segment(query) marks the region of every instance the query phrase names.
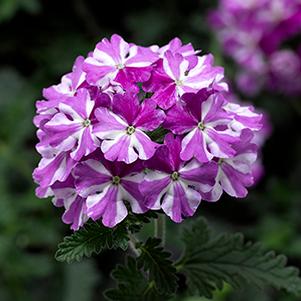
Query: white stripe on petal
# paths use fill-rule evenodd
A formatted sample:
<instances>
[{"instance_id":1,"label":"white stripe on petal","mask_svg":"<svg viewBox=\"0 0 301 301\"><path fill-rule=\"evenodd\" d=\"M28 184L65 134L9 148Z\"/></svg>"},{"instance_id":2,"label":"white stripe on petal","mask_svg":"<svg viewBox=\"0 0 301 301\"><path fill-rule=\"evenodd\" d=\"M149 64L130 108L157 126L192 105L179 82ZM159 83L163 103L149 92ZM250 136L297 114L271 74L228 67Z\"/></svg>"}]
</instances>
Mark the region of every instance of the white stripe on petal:
<instances>
[{"instance_id":1,"label":"white stripe on petal","mask_svg":"<svg viewBox=\"0 0 301 301\"><path fill-rule=\"evenodd\" d=\"M94 107L95 103L94 101L90 99L90 96L88 92L87 93L86 103L85 105L86 117L89 118Z\"/></svg>"},{"instance_id":2,"label":"white stripe on petal","mask_svg":"<svg viewBox=\"0 0 301 301\"><path fill-rule=\"evenodd\" d=\"M76 121L81 122L83 119L72 107L64 103L60 103L59 106L59 110L64 113L70 115L74 121Z\"/></svg>"},{"instance_id":3,"label":"white stripe on petal","mask_svg":"<svg viewBox=\"0 0 301 301\"><path fill-rule=\"evenodd\" d=\"M111 174L105 167L102 163L98 161L93 159L88 159L90 160L85 161L85 164L91 168L93 170L101 174L102 174L106 175L111 176Z\"/></svg>"},{"instance_id":4,"label":"white stripe on petal","mask_svg":"<svg viewBox=\"0 0 301 301\"><path fill-rule=\"evenodd\" d=\"M118 224L119 223L127 216L128 212L126 207L122 199L122 194L119 187L117 194L116 212L116 215L114 225Z\"/></svg>"},{"instance_id":5,"label":"white stripe on petal","mask_svg":"<svg viewBox=\"0 0 301 301\"><path fill-rule=\"evenodd\" d=\"M161 180L165 178L170 176L169 174L159 171L148 171L145 176L144 179L149 182L155 181L157 180Z\"/></svg>"},{"instance_id":6,"label":"white stripe on petal","mask_svg":"<svg viewBox=\"0 0 301 301\"><path fill-rule=\"evenodd\" d=\"M124 200L128 201L130 204L131 208L134 213L142 213L146 210L142 210L142 209L139 202L129 193L128 193L121 184L119 188L121 194L121 198ZM142 201L141 199L140 201Z\"/></svg>"},{"instance_id":7,"label":"white stripe on petal","mask_svg":"<svg viewBox=\"0 0 301 301\"><path fill-rule=\"evenodd\" d=\"M179 181L179 182L182 186L185 192L185 196L188 202L189 206L192 210L194 212L195 212L201 202L201 195L195 190L187 186L183 181Z\"/></svg>"},{"instance_id":8,"label":"white stripe on petal","mask_svg":"<svg viewBox=\"0 0 301 301\"><path fill-rule=\"evenodd\" d=\"M101 50L100 50L96 47L93 53L93 57L96 59L93 61L92 62L91 58L87 58L86 61L87 62L93 65L104 66L114 66L120 62L115 62L115 60L107 53Z\"/></svg>"},{"instance_id":9,"label":"white stripe on petal","mask_svg":"<svg viewBox=\"0 0 301 301\"><path fill-rule=\"evenodd\" d=\"M54 127L71 126L75 125L79 122L76 120L71 120L67 118L65 114L61 113L57 113L52 119L45 124L46 128L49 127Z\"/></svg>"},{"instance_id":10,"label":"white stripe on petal","mask_svg":"<svg viewBox=\"0 0 301 301\"><path fill-rule=\"evenodd\" d=\"M201 168L201 166L199 162L195 160L190 161L188 164L187 164L179 169L179 173L184 172L185 172L196 169L197 168Z\"/></svg>"},{"instance_id":11,"label":"white stripe on petal","mask_svg":"<svg viewBox=\"0 0 301 301\"><path fill-rule=\"evenodd\" d=\"M223 172L221 168L220 167L219 180L221 184L223 189L231 196L237 197L236 196L237 194L231 183L231 182L224 172Z\"/></svg>"},{"instance_id":12,"label":"white stripe on petal","mask_svg":"<svg viewBox=\"0 0 301 301\"><path fill-rule=\"evenodd\" d=\"M66 162L67 160L65 155L61 162L59 166L54 174L52 178L51 184L53 183L53 179L57 179L59 181L64 181L66 178L66 170L67 162Z\"/></svg>"},{"instance_id":13,"label":"white stripe on petal","mask_svg":"<svg viewBox=\"0 0 301 301\"><path fill-rule=\"evenodd\" d=\"M226 163L227 163L233 167L235 169L245 174L250 173L252 169L252 164L256 161L257 157L257 153L253 152L248 152L250 153L244 153L237 155L235 155L235 157L227 159L224 159Z\"/></svg>"},{"instance_id":14,"label":"white stripe on petal","mask_svg":"<svg viewBox=\"0 0 301 301\"><path fill-rule=\"evenodd\" d=\"M161 207L164 212L172 219L173 219L173 215L174 197L174 185L172 182L168 187L167 191L163 198Z\"/></svg>"},{"instance_id":15,"label":"white stripe on petal","mask_svg":"<svg viewBox=\"0 0 301 301\"><path fill-rule=\"evenodd\" d=\"M214 100L212 96L210 96L207 100L202 103L201 107L202 111L201 116L201 120L204 120L211 108L213 104L213 100Z\"/></svg>"},{"instance_id":16,"label":"white stripe on petal","mask_svg":"<svg viewBox=\"0 0 301 301\"><path fill-rule=\"evenodd\" d=\"M93 216L94 213L95 212L90 209L92 208L105 196L107 192L110 187L110 185L107 185L103 190L101 193L88 196L86 200L87 209L89 209L88 211L88 215L91 216Z\"/></svg>"},{"instance_id":17,"label":"white stripe on petal","mask_svg":"<svg viewBox=\"0 0 301 301\"><path fill-rule=\"evenodd\" d=\"M181 80L185 78L185 73L188 69L189 63L188 61L184 59L180 64L179 67L180 77L179 79Z\"/></svg>"}]
</instances>

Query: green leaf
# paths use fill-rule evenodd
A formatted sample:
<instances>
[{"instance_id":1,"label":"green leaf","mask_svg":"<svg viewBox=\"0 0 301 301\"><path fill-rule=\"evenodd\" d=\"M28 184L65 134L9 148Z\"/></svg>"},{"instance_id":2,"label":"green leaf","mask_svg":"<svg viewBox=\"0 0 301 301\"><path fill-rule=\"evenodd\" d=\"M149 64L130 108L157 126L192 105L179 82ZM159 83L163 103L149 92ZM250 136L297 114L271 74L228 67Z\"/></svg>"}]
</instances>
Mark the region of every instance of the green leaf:
<instances>
[{"instance_id":1,"label":"green leaf","mask_svg":"<svg viewBox=\"0 0 301 301\"><path fill-rule=\"evenodd\" d=\"M154 282L150 282L147 278L145 274L138 268L137 262L133 257L128 257L125 265L118 265L112 273L113 278L118 284L116 288L107 290L105 293L105 297L109 300L120 301L157 301L166 300L167 296L158 293L154 284Z\"/></svg>"},{"instance_id":2,"label":"green leaf","mask_svg":"<svg viewBox=\"0 0 301 301\"><path fill-rule=\"evenodd\" d=\"M41 6L38 0L1 0L0 3L0 22L8 20L14 16L19 9L22 9L30 13L36 13L40 11Z\"/></svg>"},{"instance_id":3,"label":"green leaf","mask_svg":"<svg viewBox=\"0 0 301 301\"><path fill-rule=\"evenodd\" d=\"M151 222L153 220L151 219L156 219L158 216L156 212L152 211L149 211L143 214L136 214L130 213L125 221L128 227L128 229L131 233L135 233L139 232L142 228L144 224L147 224Z\"/></svg>"},{"instance_id":4,"label":"green leaf","mask_svg":"<svg viewBox=\"0 0 301 301\"><path fill-rule=\"evenodd\" d=\"M222 289L224 281L235 288L239 288L245 285L252 285L259 288L266 286L271 286L277 289L284 289L289 292L297 294L301 293L301 280L298 276L299 272L296 268L286 266L287 261L285 256L281 255L277 255L272 251L266 252L260 243L244 242L244 237L240 234L217 234L212 232L208 227L204 219L199 219L194 223L190 229L185 229L183 233L182 238L186 246L185 252L182 258L176 265L177 269L186 276L189 290L193 293L197 293L208 298L212 298L212 294L215 289Z\"/></svg>"},{"instance_id":5,"label":"green leaf","mask_svg":"<svg viewBox=\"0 0 301 301\"><path fill-rule=\"evenodd\" d=\"M177 283L176 270L171 260L169 259L171 255L169 252L165 251L161 245L161 240L156 238L149 238L145 244L138 245L138 248L142 251L138 259L138 263L139 267L143 268L145 272L148 272L150 281L154 281L157 289L160 293L165 292L168 294L171 294L175 292L177 287Z\"/></svg>"},{"instance_id":6,"label":"green leaf","mask_svg":"<svg viewBox=\"0 0 301 301\"><path fill-rule=\"evenodd\" d=\"M76 261L80 261L84 257L90 257L93 253L98 254L105 249L115 249L120 248L126 251L128 239L127 234L127 229L123 223L113 228L108 228L96 222L89 222L81 229L77 231L71 235L64 238L63 242L58 245L58 249L55 255L55 257L58 261L70 263Z\"/></svg>"},{"instance_id":7,"label":"green leaf","mask_svg":"<svg viewBox=\"0 0 301 301\"><path fill-rule=\"evenodd\" d=\"M147 132L146 133L150 138L152 140L160 143L164 141L164 138L165 136L168 132L169 131L163 128L164 127L159 127L159 128L153 131Z\"/></svg>"}]
</instances>

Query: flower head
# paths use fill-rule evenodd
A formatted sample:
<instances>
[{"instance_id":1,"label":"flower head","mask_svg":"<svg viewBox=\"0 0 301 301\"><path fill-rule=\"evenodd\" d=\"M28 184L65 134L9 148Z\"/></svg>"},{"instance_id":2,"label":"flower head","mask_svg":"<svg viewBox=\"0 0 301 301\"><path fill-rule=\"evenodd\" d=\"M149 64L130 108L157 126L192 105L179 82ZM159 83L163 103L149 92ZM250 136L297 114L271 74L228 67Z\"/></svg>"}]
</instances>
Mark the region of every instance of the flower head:
<instances>
[{"instance_id":1,"label":"flower head","mask_svg":"<svg viewBox=\"0 0 301 301\"><path fill-rule=\"evenodd\" d=\"M102 140L101 147L106 159L113 161L123 161L126 163L131 163L139 159L146 160L152 157L158 145L149 138L145 132L155 130L163 122L165 115L161 110L156 109L156 103L150 99L146 99L141 105L136 95L114 95L112 110L105 108L98 108L96 111L96 116L98 123L94 130L94 134Z\"/></svg>"},{"instance_id":2,"label":"flower head","mask_svg":"<svg viewBox=\"0 0 301 301\"><path fill-rule=\"evenodd\" d=\"M143 198L138 188L143 178L141 161L130 166L120 162L112 164L109 162L101 162L101 160L90 159L80 164L75 169L75 176L76 180L75 185L79 195L82 197L86 198L87 216L95 220L102 218L103 224L109 227L113 227L127 216L128 211L125 202L127 202L134 213L142 213L146 211L146 207L142 203Z\"/></svg>"},{"instance_id":3,"label":"flower head","mask_svg":"<svg viewBox=\"0 0 301 301\"><path fill-rule=\"evenodd\" d=\"M175 223L195 214L202 200L217 200L224 191L232 196L244 197L247 192L246 187L252 185L257 148L253 142L263 141L260 133L262 116L251 107L232 102L223 78L223 68L213 65L213 55L200 55L190 44L184 45L177 37L163 47L155 46L143 47L125 42L119 35L113 35L110 40L104 39L96 45L95 51L86 58L79 57L75 62L72 72L63 77L61 83L44 90L45 99L37 102L37 114L34 119L39 141L36 147L42 158L32 175L39 186L36 190L37 197L53 197L53 205L64 208L63 221L71 226L72 230L78 230L88 219L99 220L107 227L113 227L125 219L130 211L135 214L142 214L149 210L163 210Z\"/></svg>"},{"instance_id":4,"label":"flower head","mask_svg":"<svg viewBox=\"0 0 301 301\"><path fill-rule=\"evenodd\" d=\"M226 55L230 56L239 66L240 70L237 74L237 85L244 92L248 94L254 94L265 88L291 95L301 93L300 83L301 79L301 56L298 50L300 43L297 49L287 46L292 38L294 38L300 33L301 25L301 3L297 0L250 0L246 1L234 0L220 0L218 8L209 14L209 23L214 29Z\"/></svg>"},{"instance_id":5,"label":"flower head","mask_svg":"<svg viewBox=\"0 0 301 301\"><path fill-rule=\"evenodd\" d=\"M151 170L146 174L145 179L142 183L140 189L145 196L145 205L151 209L158 209L162 208L165 213L175 222L181 222L183 218L194 214L202 199L200 191L207 192L211 190L213 185L217 170L217 166L215 162L203 164L195 160L187 162L180 159L181 145L181 139L178 137L174 138L172 134L168 134L165 138L164 144L157 151L155 156L148 162L148 166Z\"/></svg>"},{"instance_id":6,"label":"flower head","mask_svg":"<svg viewBox=\"0 0 301 301\"><path fill-rule=\"evenodd\" d=\"M201 90L196 94L186 94L182 97L182 101L168 111L164 126L169 129L175 134L181 135L185 135L182 141L181 152L181 160L188 160L195 158L200 162L209 162L215 157L225 158L235 156L235 151L231 145L237 140L235 133L229 129L228 125L230 125L232 118L224 109L226 102L223 96L206 90Z\"/></svg>"},{"instance_id":7,"label":"flower head","mask_svg":"<svg viewBox=\"0 0 301 301\"><path fill-rule=\"evenodd\" d=\"M129 44L118 35L115 34L111 37L110 41L105 38L97 44L93 54L85 60L83 67L87 74L87 81L92 84L96 84L100 86L108 86L111 80L127 84L127 80L145 81L150 75L147 68L148 67L157 60L158 56L151 49L138 46L133 44Z\"/></svg>"}]
</instances>

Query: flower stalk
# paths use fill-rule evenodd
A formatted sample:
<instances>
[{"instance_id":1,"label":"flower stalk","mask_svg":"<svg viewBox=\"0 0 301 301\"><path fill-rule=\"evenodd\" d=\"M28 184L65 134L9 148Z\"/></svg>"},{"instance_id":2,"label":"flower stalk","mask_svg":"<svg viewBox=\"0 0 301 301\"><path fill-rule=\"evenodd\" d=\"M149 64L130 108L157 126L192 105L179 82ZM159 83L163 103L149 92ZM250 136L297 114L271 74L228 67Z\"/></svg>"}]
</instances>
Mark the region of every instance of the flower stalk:
<instances>
[{"instance_id":1,"label":"flower stalk","mask_svg":"<svg viewBox=\"0 0 301 301\"><path fill-rule=\"evenodd\" d=\"M154 226L154 231L155 237L161 239L162 244L164 247L166 240L166 223L165 216L164 214L160 214L156 220L155 219Z\"/></svg>"}]
</instances>

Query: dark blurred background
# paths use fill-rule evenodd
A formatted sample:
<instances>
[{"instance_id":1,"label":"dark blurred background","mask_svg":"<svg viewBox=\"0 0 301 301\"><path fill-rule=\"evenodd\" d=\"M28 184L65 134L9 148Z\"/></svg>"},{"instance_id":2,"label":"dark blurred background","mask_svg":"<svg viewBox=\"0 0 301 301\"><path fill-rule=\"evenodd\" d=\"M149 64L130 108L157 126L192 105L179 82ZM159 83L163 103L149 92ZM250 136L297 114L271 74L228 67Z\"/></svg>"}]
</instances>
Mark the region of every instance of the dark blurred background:
<instances>
[{"instance_id":1,"label":"dark blurred background","mask_svg":"<svg viewBox=\"0 0 301 301\"><path fill-rule=\"evenodd\" d=\"M113 284L108 275L116 263L122 261L122 254L118 252L106 252L100 256L71 265L55 262L54 255L57 245L70 230L60 221L61 210L52 205L50 200L40 200L35 197L31 174L39 159L34 147L36 142L35 131L32 121L35 101L41 98L42 88L59 82L61 76L71 70L73 62L78 55L86 55L101 38L116 33L121 34L126 40L145 45L157 44L162 45L177 35L185 42L192 42L196 49L202 49L204 53L211 52L215 55L216 63L225 66L227 77L231 80L236 67L232 61L223 57L215 37L206 22L207 10L216 6L216 1L208 0L150 0L138 1L54 0L50 1L28 0L0 0L0 183L0 301L29 301L33 300L54 301L84 301L103 300L102 291ZM225 197L215 204L202 203L197 213L206 217L217 229L244 232L249 239L262 241L266 247L288 255L289 263L301 267L301 238L300 234L301 192L301 133L300 129L301 100L265 92L247 100L269 113L273 131L263 149L264 176L246 199L241 200ZM257 291L250 288L234 292L228 286L223 291L216 294L214 301L299 301L295 297L269 290ZM178 255L181 247L175 234L183 227L168 222L168 248ZM198 297L178 300L193 301L206 300ZM144 231L146 236L152 234L151 224Z\"/></svg>"}]
</instances>

